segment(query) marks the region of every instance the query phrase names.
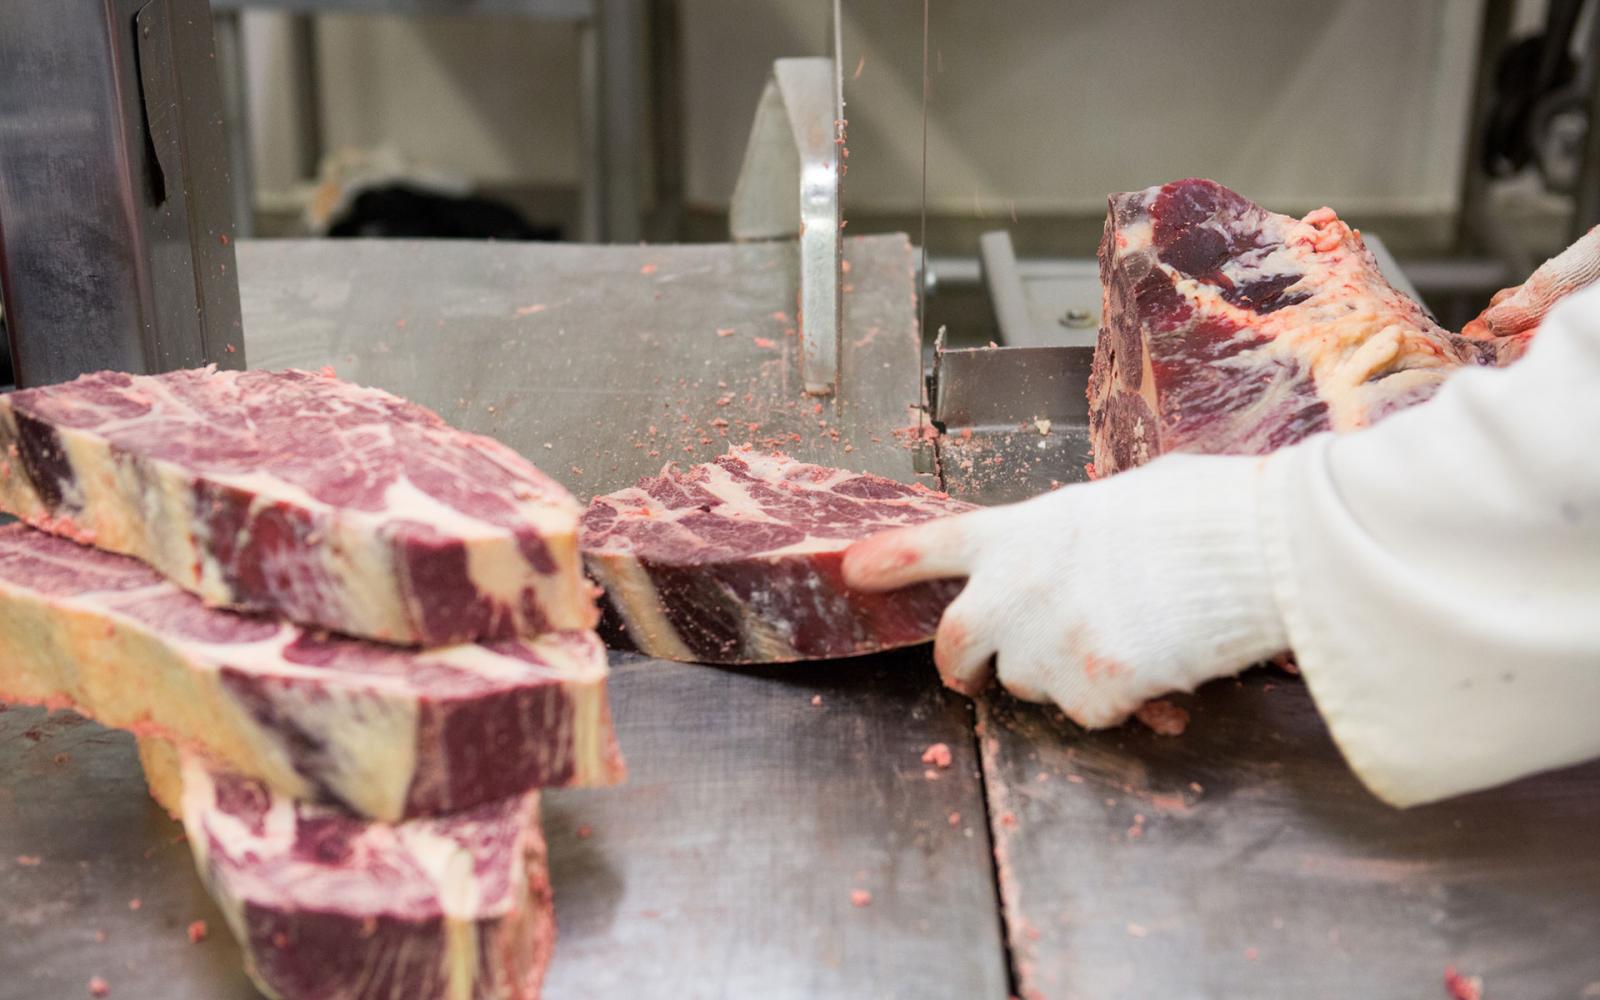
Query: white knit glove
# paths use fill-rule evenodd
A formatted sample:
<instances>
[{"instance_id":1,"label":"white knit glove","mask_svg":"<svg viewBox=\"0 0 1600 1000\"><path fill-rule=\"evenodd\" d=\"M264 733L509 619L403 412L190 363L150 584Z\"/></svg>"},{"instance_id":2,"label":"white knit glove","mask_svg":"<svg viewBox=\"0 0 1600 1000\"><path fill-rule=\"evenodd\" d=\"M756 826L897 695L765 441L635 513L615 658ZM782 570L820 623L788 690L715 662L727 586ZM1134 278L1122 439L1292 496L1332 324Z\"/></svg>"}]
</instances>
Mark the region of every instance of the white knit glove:
<instances>
[{"instance_id":1,"label":"white knit glove","mask_svg":"<svg viewBox=\"0 0 1600 1000\"><path fill-rule=\"evenodd\" d=\"M997 665L999 681L1018 698L1056 702L1073 721L1092 728L1118 724L1148 699L1235 672L1287 649L1287 638L1274 598L1261 541L1258 495L1262 458L1174 455L1098 482L1072 486L1015 505L992 508L881 534L853 545L844 558L844 579L857 590L887 590L934 578L967 577L970 582L946 611L937 633L934 657L946 685L969 696L982 689Z\"/></svg>"},{"instance_id":2,"label":"white knit glove","mask_svg":"<svg viewBox=\"0 0 1600 1000\"><path fill-rule=\"evenodd\" d=\"M1463 335L1479 337L1502 337L1528 332L1538 326L1552 306L1567 295L1600 279L1600 226L1596 226L1560 254L1543 264L1521 285L1501 290L1492 297L1490 306L1462 330Z\"/></svg>"}]
</instances>

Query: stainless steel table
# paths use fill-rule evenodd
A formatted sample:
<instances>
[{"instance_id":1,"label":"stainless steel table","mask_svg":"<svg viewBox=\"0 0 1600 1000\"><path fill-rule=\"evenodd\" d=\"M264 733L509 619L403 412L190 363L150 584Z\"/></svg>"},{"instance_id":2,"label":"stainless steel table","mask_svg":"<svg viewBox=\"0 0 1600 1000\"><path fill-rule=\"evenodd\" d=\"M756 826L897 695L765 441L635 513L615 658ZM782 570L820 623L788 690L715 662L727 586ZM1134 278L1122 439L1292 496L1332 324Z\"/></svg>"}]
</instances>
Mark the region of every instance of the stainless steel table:
<instances>
[{"instance_id":1,"label":"stainless steel table","mask_svg":"<svg viewBox=\"0 0 1600 1000\"><path fill-rule=\"evenodd\" d=\"M1090 735L1047 711L994 696L973 706L939 688L925 650L856 661L750 671L695 667L615 654L614 713L633 774L623 788L549 794L547 814L560 936L546 994L552 998L924 997L1442 999L1445 964L1485 977L1488 997L1582 997L1600 994L1600 765L1572 769L1405 814L1382 807L1347 773L1298 679L1265 670L1203 688L1185 737L1160 738L1136 726ZM792 251L780 246L607 248L343 243L241 245L242 298L252 364L321 366L413 395L467 428L497 434L586 494L610 489L672 458L699 462L724 447L723 429L784 438L799 455L917 478L915 405L920 395L910 247L899 237L851 239L841 409L800 397L794 361ZM178 828L145 799L129 738L67 716L13 707L0 720L0 1000L83 996L89 975L105 976L115 996L219 1000L252 997L224 928L194 878ZM995 423L987 454L946 450L939 464L951 489L992 501L1018 490L987 458L1029 448L1028 489L1081 477L1081 429L1067 425L1062 445L1039 449L1037 433ZM955 764L929 781L919 756L934 741L950 745ZM205 918L211 937L190 945L184 928ZM870 907L850 905L855 888L872 892ZM1072 364L1039 377L1072 382Z\"/></svg>"},{"instance_id":2,"label":"stainless steel table","mask_svg":"<svg viewBox=\"0 0 1600 1000\"><path fill-rule=\"evenodd\" d=\"M618 655L612 689L619 738L630 762L630 781L621 789L550 793L545 811L560 938L545 993L551 998L1005 997L1007 984L969 705L939 688L924 654L797 670L725 671ZM131 738L68 715L11 707L0 721L0 999L80 997L90 976L104 977L115 996L187 1000L254 998L224 924L195 877L181 830L145 795ZM956 759L937 781L926 780L920 755L933 742L949 743ZM185 928L198 918L212 931L203 943L190 944ZM871 906L852 905L855 888L871 892Z\"/></svg>"},{"instance_id":3,"label":"stainless steel table","mask_svg":"<svg viewBox=\"0 0 1600 1000\"><path fill-rule=\"evenodd\" d=\"M904 481L916 477L915 432L922 393L911 245L901 235L846 239L840 393L825 401L803 395L796 307L799 285L793 243L615 246L393 241L270 241L239 246L241 299L250 363L259 368L332 366L342 377L390 389L433 408L456 426L497 437L531 458L583 498L621 488L671 462L700 463L746 441L826 464L855 467Z\"/></svg>"}]
</instances>

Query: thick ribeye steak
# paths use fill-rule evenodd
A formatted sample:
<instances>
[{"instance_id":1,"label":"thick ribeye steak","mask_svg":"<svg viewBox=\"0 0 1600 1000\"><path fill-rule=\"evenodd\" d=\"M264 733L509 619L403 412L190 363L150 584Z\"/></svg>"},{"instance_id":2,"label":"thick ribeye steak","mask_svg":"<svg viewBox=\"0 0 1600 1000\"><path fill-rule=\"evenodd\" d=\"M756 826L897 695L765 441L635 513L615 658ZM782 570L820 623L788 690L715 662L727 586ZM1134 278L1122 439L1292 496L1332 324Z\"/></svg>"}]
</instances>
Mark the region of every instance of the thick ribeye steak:
<instances>
[{"instance_id":1,"label":"thick ribeye steak","mask_svg":"<svg viewBox=\"0 0 1600 1000\"><path fill-rule=\"evenodd\" d=\"M143 560L212 605L254 610L351 635L428 646L593 627L597 614L582 576L576 541L579 506L564 490L511 450L489 439L453 430L431 411L378 390L307 372L243 372L200 369L147 377L101 372L61 385L0 395L0 481L0 507L39 527Z\"/></svg>"},{"instance_id":2,"label":"thick ribeye steak","mask_svg":"<svg viewBox=\"0 0 1600 1000\"><path fill-rule=\"evenodd\" d=\"M282 1000L447 1000L533 1000L537 998L556 934L537 792L528 792L440 818L382 823L282 797L261 782L210 768L195 756L141 741L141 754L153 792L182 819L198 869L245 954L247 970L265 994Z\"/></svg>"},{"instance_id":3,"label":"thick ribeye steak","mask_svg":"<svg viewBox=\"0 0 1600 1000\"><path fill-rule=\"evenodd\" d=\"M105 724L203 748L220 761L293 797L337 801L357 813L386 820L451 812L539 787L615 783L622 775L606 702L607 658L593 632L555 632L537 640L504 640L421 651L311 632L286 623L206 607L141 563L15 524L0 529L0 700L71 707Z\"/></svg>"},{"instance_id":4,"label":"thick ribeye steak","mask_svg":"<svg viewBox=\"0 0 1600 1000\"><path fill-rule=\"evenodd\" d=\"M1467 365L1505 364L1522 354L1526 336L1491 339L1456 335L1435 324L1418 303L1389 286L1360 236L1325 208L1299 219L1272 213L1212 181L1191 179L1112 197L1099 253L1103 295L1102 321L1088 390L1095 473L1104 476L1170 452L1262 454L1322 431L1357 429L1430 397L1451 373Z\"/></svg>"},{"instance_id":5,"label":"thick ribeye steak","mask_svg":"<svg viewBox=\"0 0 1600 1000\"><path fill-rule=\"evenodd\" d=\"M877 532L975 509L919 485L906 485L880 477L802 463L783 456L736 448L716 461L642 480L637 486L594 499L583 519L582 543L586 567L605 590L606 609L637 648L652 656L693 662L750 663L845 657L924 642L933 636L943 610L960 590L960 581L938 581L878 595L847 590L840 575L843 551L854 541Z\"/></svg>"}]
</instances>

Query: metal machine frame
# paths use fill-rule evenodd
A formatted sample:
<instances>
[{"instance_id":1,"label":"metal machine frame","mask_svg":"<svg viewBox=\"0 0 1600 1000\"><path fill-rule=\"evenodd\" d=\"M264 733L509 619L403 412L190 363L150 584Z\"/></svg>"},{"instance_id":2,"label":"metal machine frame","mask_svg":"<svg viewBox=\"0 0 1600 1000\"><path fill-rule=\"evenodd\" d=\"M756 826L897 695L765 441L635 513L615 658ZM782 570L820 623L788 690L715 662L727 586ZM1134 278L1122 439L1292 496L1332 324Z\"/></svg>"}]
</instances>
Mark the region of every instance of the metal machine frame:
<instances>
[{"instance_id":1,"label":"metal machine frame","mask_svg":"<svg viewBox=\"0 0 1600 1000\"><path fill-rule=\"evenodd\" d=\"M213 62L210 13L205 0L52 0L0 5L0 272L17 384L25 386L63 381L98 368L148 372L206 364L241 368L245 363L232 238L228 169Z\"/></svg>"}]
</instances>

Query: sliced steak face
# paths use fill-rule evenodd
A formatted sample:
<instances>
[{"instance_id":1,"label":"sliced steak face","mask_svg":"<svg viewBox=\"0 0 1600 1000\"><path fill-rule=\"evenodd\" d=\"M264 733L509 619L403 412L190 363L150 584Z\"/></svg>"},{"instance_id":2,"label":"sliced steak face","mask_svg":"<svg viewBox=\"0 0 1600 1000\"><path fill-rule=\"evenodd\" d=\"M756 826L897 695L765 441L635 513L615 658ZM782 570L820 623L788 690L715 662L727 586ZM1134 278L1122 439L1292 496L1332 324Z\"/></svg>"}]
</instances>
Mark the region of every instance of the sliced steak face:
<instances>
[{"instance_id":1,"label":"sliced steak face","mask_svg":"<svg viewBox=\"0 0 1600 1000\"><path fill-rule=\"evenodd\" d=\"M140 745L149 783L181 818L200 873L245 954L247 970L265 994L287 1000L376 1000L394 997L459 997L465 1000L536 1000L552 950L555 926L537 792L527 792L444 816L388 823L358 818L331 808L289 799L259 781L212 767L197 756L148 739Z\"/></svg>"},{"instance_id":2,"label":"sliced steak face","mask_svg":"<svg viewBox=\"0 0 1600 1000\"><path fill-rule=\"evenodd\" d=\"M111 726L164 737L201 751L289 797L335 802L357 814L386 820L447 813L541 787L612 784L623 777L605 696L608 669L604 647L592 632L555 632L544 637L416 650L310 631L272 619L209 608L143 564L14 523L0 530L0 700L70 707Z\"/></svg>"},{"instance_id":3,"label":"sliced steak face","mask_svg":"<svg viewBox=\"0 0 1600 1000\"><path fill-rule=\"evenodd\" d=\"M605 590L606 615L640 651L663 658L706 663L768 663L853 656L929 641L943 611L962 586L962 581L937 581L877 595L846 588L841 573L842 555L852 542L875 533L976 509L929 489L874 476L798 462L786 456L736 449L715 461L682 470L671 468L628 489L594 499L584 517L582 543L586 567Z\"/></svg>"},{"instance_id":4,"label":"sliced steak face","mask_svg":"<svg viewBox=\"0 0 1600 1000\"><path fill-rule=\"evenodd\" d=\"M426 646L592 628L598 615L581 573L576 537L579 506L562 488L504 445L450 428L435 413L389 394L313 373L197 369L145 377L102 371L65 384L0 395L0 508L37 527L142 560L211 605L255 611L359 637Z\"/></svg>"}]
</instances>

